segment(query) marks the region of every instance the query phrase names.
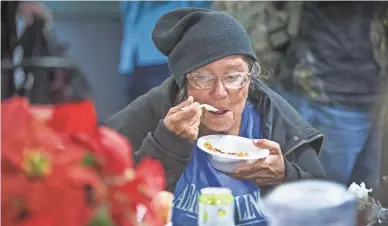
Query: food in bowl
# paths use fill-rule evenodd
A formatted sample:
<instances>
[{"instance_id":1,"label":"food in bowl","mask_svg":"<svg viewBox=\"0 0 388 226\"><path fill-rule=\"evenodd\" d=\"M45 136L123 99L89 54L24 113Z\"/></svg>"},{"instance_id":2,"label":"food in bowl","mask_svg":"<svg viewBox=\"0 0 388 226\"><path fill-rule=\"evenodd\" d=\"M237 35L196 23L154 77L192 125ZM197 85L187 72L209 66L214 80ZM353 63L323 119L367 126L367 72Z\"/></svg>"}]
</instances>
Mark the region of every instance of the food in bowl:
<instances>
[{"instance_id":1,"label":"food in bowl","mask_svg":"<svg viewBox=\"0 0 388 226\"><path fill-rule=\"evenodd\" d=\"M208 160L212 167L220 171L228 173L234 173L240 167L251 164L260 159L266 158L269 154L269 150L257 147L253 144L252 139L247 138L238 136L228 135L214 134L216 135L211 135L200 137L197 142L197 146L205 153Z\"/></svg>"},{"instance_id":2,"label":"food in bowl","mask_svg":"<svg viewBox=\"0 0 388 226\"><path fill-rule=\"evenodd\" d=\"M249 153L243 152L234 152L236 153L231 152L227 152L220 150L222 149L214 148L212 145L209 141L206 141L204 144L205 147L212 151L232 156L243 157L249 156Z\"/></svg>"}]
</instances>

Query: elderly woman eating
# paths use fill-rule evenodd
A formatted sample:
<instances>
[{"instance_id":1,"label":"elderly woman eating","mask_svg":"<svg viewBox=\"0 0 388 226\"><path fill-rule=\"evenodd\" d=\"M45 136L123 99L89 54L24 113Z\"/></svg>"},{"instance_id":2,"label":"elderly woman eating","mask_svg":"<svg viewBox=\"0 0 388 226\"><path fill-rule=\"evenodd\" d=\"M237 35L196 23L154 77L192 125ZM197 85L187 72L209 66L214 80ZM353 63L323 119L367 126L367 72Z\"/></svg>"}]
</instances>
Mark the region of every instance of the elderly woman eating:
<instances>
[{"instance_id":1,"label":"elderly woman eating","mask_svg":"<svg viewBox=\"0 0 388 226\"><path fill-rule=\"evenodd\" d=\"M197 225L199 191L205 187L225 187L231 189L234 196L236 225L266 225L260 197L275 186L287 182L305 179L324 178L325 174L317 156L323 142L323 135L313 128L283 99L260 81L260 63L252 49L250 40L246 32L239 22L229 15L211 10L195 8L182 8L170 12L162 16L154 27L152 39L157 48L167 57L172 76L161 85L153 89L110 118L107 124L127 137L135 150L134 157L137 161L146 156L159 159L163 165L166 173L168 190L174 193L174 203L172 221L174 225ZM196 147L197 138L212 134L229 134L249 138L258 147L270 150L270 156L239 168L233 174L226 174L213 168L203 152ZM207 104L219 109L215 112L206 111L200 104Z\"/></svg>"}]
</instances>

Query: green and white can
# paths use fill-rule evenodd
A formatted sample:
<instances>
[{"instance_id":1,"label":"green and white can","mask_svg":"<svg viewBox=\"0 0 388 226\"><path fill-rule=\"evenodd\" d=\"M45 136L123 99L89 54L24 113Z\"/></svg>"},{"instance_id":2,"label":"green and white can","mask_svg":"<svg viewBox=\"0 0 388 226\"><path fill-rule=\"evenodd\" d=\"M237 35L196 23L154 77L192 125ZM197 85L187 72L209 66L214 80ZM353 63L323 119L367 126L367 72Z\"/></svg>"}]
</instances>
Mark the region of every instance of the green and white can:
<instances>
[{"instance_id":1,"label":"green and white can","mask_svg":"<svg viewBox=\"0 0 388 226\"><path fill-rule=\"evenodd\" d=\"M198 226L234 226L234 199L231 190L226 188L213 187L209 187L201 190L198 209L199 211Z\"/></svg>"}]
</instances>

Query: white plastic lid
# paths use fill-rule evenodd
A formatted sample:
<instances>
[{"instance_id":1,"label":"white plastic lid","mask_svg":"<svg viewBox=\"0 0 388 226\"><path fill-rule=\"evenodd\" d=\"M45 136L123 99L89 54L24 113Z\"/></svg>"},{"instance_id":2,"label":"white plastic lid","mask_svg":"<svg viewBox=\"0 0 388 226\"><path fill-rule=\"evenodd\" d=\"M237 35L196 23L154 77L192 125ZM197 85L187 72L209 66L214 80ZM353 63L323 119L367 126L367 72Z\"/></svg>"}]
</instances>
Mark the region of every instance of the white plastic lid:
<instances>
[{"instance_id":1,"label":"white plastic lid","mask_svg":"<svg viewBox=\"0 0 388 226\"><path fill-rule=\"evenodd\" d=\"M267 202L274 204L290 204L293 209L318 209L340 205L345 202L354 199L354 196L346 190L345 186L336 183L324 181L302 181L300 182L296 182L283 185L274 190L266 199Z\"/></svg>"}]
</instances>

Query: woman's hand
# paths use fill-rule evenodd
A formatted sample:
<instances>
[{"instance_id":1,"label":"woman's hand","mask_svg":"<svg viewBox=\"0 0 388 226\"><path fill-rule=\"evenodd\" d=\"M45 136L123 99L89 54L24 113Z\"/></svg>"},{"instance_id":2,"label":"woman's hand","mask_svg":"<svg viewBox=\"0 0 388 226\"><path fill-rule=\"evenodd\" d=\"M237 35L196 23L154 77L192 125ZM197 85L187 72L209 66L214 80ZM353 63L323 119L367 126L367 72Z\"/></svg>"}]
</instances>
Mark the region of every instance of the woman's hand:
<instances>
[{"instance_id":1,"label":"woman's hand","mask_svg":"<svg viewBox=\"0 0 388 226\"><path fill-rule=\"evenodd\" d=\"M194 101L193 97L190 96L188 99L177 106L170 109L167 114L163 121L164 125L171 131L175 134L184 138L191 140L196 140L198 136L200 122L200 118L202 114L202 110L199 103ZM183 110L181 109L186 108Z\"/></svg>"},{"instance_id":2,"label":"woman's hand","mask_svg":"<svg viewBox=\"0 0 388 226\"><path fill-rule=\"evenodd\" d=\"M241 167L236 170L236 173L231 175L233 177L238 179L242 179L254 181L254 183L260 186L267 185L274 185L282 183L284 179L285 175L285 171L284 158L282 154L281 149L278 143L265 139L260 139L256 140L252 140L254 145L260 148L268 149L270 151L270 155L267 158L258 160L258 161L252 164Z\"/></svg>"}]
</instances>

